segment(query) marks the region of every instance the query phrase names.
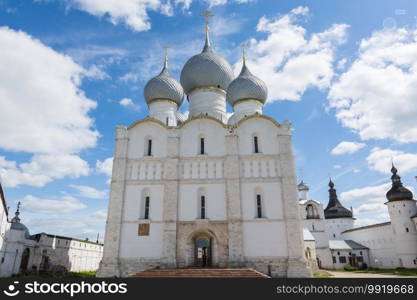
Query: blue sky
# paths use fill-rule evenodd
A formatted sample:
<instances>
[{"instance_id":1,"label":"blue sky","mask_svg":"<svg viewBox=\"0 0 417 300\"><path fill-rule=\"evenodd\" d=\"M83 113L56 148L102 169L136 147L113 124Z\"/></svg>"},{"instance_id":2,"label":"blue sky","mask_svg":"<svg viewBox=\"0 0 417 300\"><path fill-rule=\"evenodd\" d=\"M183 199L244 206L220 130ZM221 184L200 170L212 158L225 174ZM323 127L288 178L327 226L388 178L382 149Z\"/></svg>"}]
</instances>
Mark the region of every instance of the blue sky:
<instances>
[{"instance_id":1,"label":"blue sky","mask_svg":"<svg viewBox=\"0 0 417 300\"><path fill-rule=\"evenodd\" d=\"M359 1L233 0L182 1L138 0L37 0L0 0L0 43L4 51L0 51L0 102L4 108L0 113L0 172L7 199L13 213L17 201L22 200L22 219L34 233L40 231L93 239L99 231L103 236L108 194L108 173L114 146L114 131L117 124L128 125L148 115L142 89L148 80L159 72L163 62L163 45L171 45L169 63L171 72L177 79L186 60L201 50L203 42L203 21L199 13L209 7L214 14L210 27L214 48L234 66L236 75L240 67L240 43L247 43L249 69L268 83L269 97L263 112L279 121L290 120L294 128L294 145L299 177L309 184L312 198L327 204L327 184L329 175L333 178L340 197L347 207L353 206L359 225L385 221L387 217L384 195L389 185L389 164L394 160L406 186L415 187L417 171L417 34L417 4L413 1L387 1L375 0ZM180 110L188 111L184 103Z\"/></svg>"}]
</instances>

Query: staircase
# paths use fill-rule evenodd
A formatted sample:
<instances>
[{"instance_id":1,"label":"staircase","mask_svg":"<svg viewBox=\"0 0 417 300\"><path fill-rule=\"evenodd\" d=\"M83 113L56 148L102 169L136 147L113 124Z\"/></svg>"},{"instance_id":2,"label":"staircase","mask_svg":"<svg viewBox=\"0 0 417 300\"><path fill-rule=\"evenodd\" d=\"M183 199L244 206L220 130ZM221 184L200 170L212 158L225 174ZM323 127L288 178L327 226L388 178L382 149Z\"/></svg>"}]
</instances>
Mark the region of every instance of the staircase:
<instances>
[{"instance_id":1,"label":"staircase","mask_svg":"<svg viewBox=\"0 0 417 300\"><path fill-rule=\"evenodd\" d=\"M142 278L271 278L264 274L259 272L252 269L216 269L207 268L203 269L154 269L141 271L129 277Z\"/></svg>"}]
</instances>

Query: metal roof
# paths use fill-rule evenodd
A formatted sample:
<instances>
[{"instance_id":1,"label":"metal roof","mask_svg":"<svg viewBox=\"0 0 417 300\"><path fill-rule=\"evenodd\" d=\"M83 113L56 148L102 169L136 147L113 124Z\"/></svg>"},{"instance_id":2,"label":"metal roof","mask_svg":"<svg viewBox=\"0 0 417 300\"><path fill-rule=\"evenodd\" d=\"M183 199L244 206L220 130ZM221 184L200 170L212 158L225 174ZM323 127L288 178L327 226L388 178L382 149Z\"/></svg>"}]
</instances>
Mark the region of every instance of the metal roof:
<instances>
[{"instance_id":1,"label":"metal roof","mask_svg":"<svg viewBox=\"0 0 417 300\"><path fill-rule=\"evenodd\" d=\"M369 248L358 243L352 240L329 240L329 248L332 250L350 250L365 249L369 249Z\"/></svg>"}]
</instances>

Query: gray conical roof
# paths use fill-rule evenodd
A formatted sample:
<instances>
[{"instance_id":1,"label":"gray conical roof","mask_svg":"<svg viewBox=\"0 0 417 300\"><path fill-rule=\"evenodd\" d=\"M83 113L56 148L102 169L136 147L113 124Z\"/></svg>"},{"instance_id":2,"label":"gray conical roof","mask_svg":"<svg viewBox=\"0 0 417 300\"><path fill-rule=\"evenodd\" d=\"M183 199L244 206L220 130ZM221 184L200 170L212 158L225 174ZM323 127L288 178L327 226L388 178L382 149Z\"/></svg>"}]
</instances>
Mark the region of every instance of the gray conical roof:
<instances>
[{"instance_id":1,"label":"gray conical roof","mask_svg":"<svg viewBox=\"0 0 417 300\"><path fill-rule=\"evenodd\" d=\"M157 99L170 100L176 102L179 106L182 104L184 96L184 92L182 87L180 83L169 74L167 63L167 59L165 59L165 63L163 68L159 75L149 80L145 86L144 91L144 95L145 99L148 104L152 101Z\"/></svg>"},{"instance_id":2,"label":"gray conical roof","mask_svg":"<svg viewBox=\"0 0 417 300\"><path fill-rule=\"evenodd\" d=\"M345 218L351 218L354 216L353 215L352 211L346 208L342 205L338 199L336 191L334 188L334 184L330 178L329 185L330 189L329 190L329 201L327 206L324 210L325 217L326 219Z\"/></svg>"},{"instance_id":3,"label":"gray conical roof","mask_svg":"<svg viewBox=\"0 0 417 300\"><path fill-rule=\"evenodd\" d=\"M252 74L246 65L245 61L244 61L241 72L237 78L231 82L229 86L227 91L227 95L226 99L229 104L233 106L237 101L248 99L253 99L258 100L263 103L266 101L268 92L266 84L260 79Z\"/></svg>"},{"instance_id":4,"label":"gray conical roof","mask_svg":"<svg viewBox=\"0 0 417 300\"><path fill-rule=\"evenodd\" d=\"M187 94L192 90L196 88L210 86L219 88L226 90L234 76L233 71L229 63L222 57L214 53L211 47L208 32L206 29L206 35L205 44L202 52L190 58L183 67L180 80L182 86Z\"/></svg>"}]
</instances>

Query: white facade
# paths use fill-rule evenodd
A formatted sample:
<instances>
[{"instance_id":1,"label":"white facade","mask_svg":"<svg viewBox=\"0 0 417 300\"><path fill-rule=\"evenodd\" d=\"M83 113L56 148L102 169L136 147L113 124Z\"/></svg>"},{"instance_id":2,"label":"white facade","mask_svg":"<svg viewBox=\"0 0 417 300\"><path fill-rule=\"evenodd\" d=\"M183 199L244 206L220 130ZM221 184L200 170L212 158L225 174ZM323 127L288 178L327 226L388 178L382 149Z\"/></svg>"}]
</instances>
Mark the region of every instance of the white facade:
<instances>
[{"instance_id":1,"label":"white facade","mask_svg":"<svg viewBox=\"0 0 417 300\"><path fill-rule=\"evenodd\" d=\"M125 276L143 269L155 267L186 267L195 265L194 240L200 235L210 236L212 250L211 265L221 267L252 267L264 272L269 272L274 276L305 276L309 274L303 258L303 244L301 224L296 203L296 192L289 127L287 123L281 124L261 115L255 114L243 120L235 127L230 127L209 116L200 115L190 119L178 127L169 127L150 118L140 121L128 128L118 127L116 151L114 164L103 262L98 276ZM149 224L149 235L138 236L139 224ZM253 153L253 135L258 136L259 153ZM150 157L144 150L150 138L153 151ZM201 216L201 196L205 197L205 217ZM258 215L257 198L259 194L261 201L261 214ZM200 138L204 138L204 153L201 155ZM147 196L149 200L148 216L145 218ZM291 272L291 264L297 264L296 270ZM290 248L290 243L298 246Z\"/></svg>"}]
</instances>

